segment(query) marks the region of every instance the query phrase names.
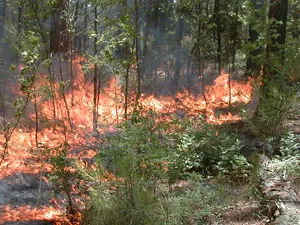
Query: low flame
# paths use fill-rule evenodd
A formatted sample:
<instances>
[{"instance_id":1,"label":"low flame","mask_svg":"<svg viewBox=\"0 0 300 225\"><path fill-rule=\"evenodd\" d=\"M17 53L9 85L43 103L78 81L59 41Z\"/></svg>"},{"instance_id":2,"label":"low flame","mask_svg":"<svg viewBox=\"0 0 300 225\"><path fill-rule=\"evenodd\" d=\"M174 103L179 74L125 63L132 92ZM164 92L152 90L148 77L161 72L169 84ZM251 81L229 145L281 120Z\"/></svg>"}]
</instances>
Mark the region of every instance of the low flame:
<instances>
[{"instance_id":1,"label":"low flame","mask_svg":"<svg viewBox=\"0 0 300 225\"><path fill-rule=\"evenodd\" d=\"M81 63L88 61L83 57L78 57L73 60L73 67L75 75L73 94L67 87L63 94L61 84L57 83L53 84L54 92L53 94L54 100L44 99L40 95L37 100L39 107L38 117L46 119L52 126L42 129L38 134L38 141L52 148L58 146L64 139L68 140L71 150L75 146L91 146L96 140L92 134L93 85L85 79ZM170 115L195 116L200 114L206 117L207 122L216 124L220 124L229 121L236 121L242 119L237 115L233 115L229 112L225 114L218 115L215 113L216 109L224 109L231 104L242 103L246 104L251 100L252 92L251 81L245 82L229 81L230 75L223 73L216 79L212 85L206 87L205 92L206 99L203 95L194 96L189 94L187 90L177 93L175 98L168 96L155 98L154 95L148 96L142 96L139 101L142 106L146 109L150 109L163 115L166 122L171 120ZM10 151L4 162L0 166L0 179L17 172L22 172L36 174L43 170L50 171L52 167L41 163L38 156L31 150L35 145L35 137L34 131L20 129L15 132L10 141L11 145ZM113 78L101 92L99 98L98 114L100 126L98 131L103 132L113 130L115 124L124 121L124 95L117 79ZM23 206L16 209L11 209L7 204L3 212L2 221L11 221L36 219L51 220L58 220L61 216L61 212L55 208L51 207L39 208L31 208L28 206ZM68 157L79 157L92 158L96 153L87 147L83 150L70 152ZM49 81L45 75L39 77L39 87L44 86L49 86ZM133 108L129 106L128 113L133 112ZM35 119L36 115L32 114L30 118ZM70 131L73 128L73 132L65 132L67 128ZM6 140L0 139L3 144Z\"/></svg>"},{"instance_id":2,"label":"low flame","mask_svg":"<svg viewBox=\"0 0 300 225\"><path fill-rule=\"evenodd\" d=\"M22 206L15 209L12 209L9 205L5 205L7 206L4 206L3 215L5 215L1 217L2 221L11 221L11 222L15 221L19 221L40 220L50 220L48 221L58 220L61 218L62 214L60 211L52 207L46 207L38 208L27 206Z\"/></svg>"}]
</instances>

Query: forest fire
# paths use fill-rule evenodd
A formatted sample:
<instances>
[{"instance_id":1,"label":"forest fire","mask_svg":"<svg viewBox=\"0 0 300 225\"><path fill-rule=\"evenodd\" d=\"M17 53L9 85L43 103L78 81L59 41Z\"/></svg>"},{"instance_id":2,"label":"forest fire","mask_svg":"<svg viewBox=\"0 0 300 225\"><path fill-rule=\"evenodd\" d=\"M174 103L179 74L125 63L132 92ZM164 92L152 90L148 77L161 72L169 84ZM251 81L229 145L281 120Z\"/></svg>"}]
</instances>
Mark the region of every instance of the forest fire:
<instances>
[{"instance_id":1,"label":"forest fire","mask_svg":"<svg viewBox=\"0 0 300 225\"><path fill-rule=\"evenodd\" d=\"M300 219L294 202L300 200L298 180L300 117L299 89L300 77L300 19L299 15L300 1L277 0L263 1L154 1L103 1L69 0L33 1L19 0L0 2L0 225L39 225L158 224L256 224L277 223L296 224ZM263 193L262 198L255 198L257 188ZM255 168L267 175L259 177Z\"/></svg>"},{"instance_id":2,"label":"forest fire","mask_svg":"<svg viewBox=\"0 0 300 225\"><path fill-rule=\"evenodd\" d=\"M73 67L75 75L74 86L73 90L67 89L65 91L59 82L52 84L53 92L53 98L49 100L42 92L43 88L49 84L49 80L46 75L42 75L37 82L40 93L35 100L32 100L32 105L36 101L38 111L28 116L33 122L36 118L45 121L39 125L38 133L33 129L17 129L12 136L10 143L9 155L6 156L4 161L0 166L0 178L4 178L17 172L36 174L51 170L51 166L46 163L41 155L32 150L34 147L45 146L49 149L59 146L62 142L67 141L71 150L75 146L90 146L97 139L91 134L93 131L93 111L93 85L85 79L81 63L86 61L84 57L79 57L73 60ZM229 84L229 75L224 73L217 78L212 85L206 87L205 92L206 99L203 95L196 96L188 94L188 91L178 92L176 98L169 96L156 97L152 96L142 96L139 101L140 104L146 111L150 109L160 114L164 115L164 121L168 121L171 115L188 116L204 115L208 123L220 124L226 121L236 121L242 119L237 115L233 115L229 112L218 115L216 111L238 103L246 104L251 100L252 90L251 81L246 82L231 81ZM99 132L106 132L114 129L114 125L124 121L124 105L123 101L124 97L121 86L114 77L102 91L99 95L99 104L97 107L99 122ZM27 206L22 206L16 209L12 209L7 204L2 213L2 221L12 221L36 219L45 220L56 220L60 218L63 213L59 210L52 207L34 208ZM90 147L85 147L84 150L76 153L69 153L69 157L82 158L80 157L91 158L96 154ZM134 108L133 104L128 107L129 114L133 112ZM5 143L4 138L0 142ZM36 140L38 136L38 144Z\"/></svg>"}]
</instances>

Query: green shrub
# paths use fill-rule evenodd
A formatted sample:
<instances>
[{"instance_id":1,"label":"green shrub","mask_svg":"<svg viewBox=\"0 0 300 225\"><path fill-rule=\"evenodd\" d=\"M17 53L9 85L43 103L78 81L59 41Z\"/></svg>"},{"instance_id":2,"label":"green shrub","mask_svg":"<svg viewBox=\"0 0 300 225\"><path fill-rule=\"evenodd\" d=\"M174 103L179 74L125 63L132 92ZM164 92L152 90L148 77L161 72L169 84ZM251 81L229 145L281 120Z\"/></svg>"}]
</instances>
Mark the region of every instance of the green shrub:
<instances>
[{"instance_id":1,"label":"green shrub","mask_svg":"<svg viewBox=\"0 0 300 225\"><path fill-rule=\"evenodd\" d=\"M277 174L280 173L284 176L288 175L293 176L298 176L299 178L300 170L300 145L299 140L300 136L294 134L290 132L286 132L288 133L282 135L279 140L278 146L277 147L279 150L279 155L275 156L272 160L272 162L274 170Z\"/></svg>"},{"instance_id":2,"label":"green shrub","mask_svg":"<svg viewBox=\"0 0 300 225\"><path fill-rule=\"evenodd\" d=\"M54 187L54 194L60 193L60 192L64 194L67 199L67 203L66 208L68 213L75 214L77 210L77 207L74 201L73 196L73 186L77 185L79 181L77 175L78 175L75 170L74 163L73 159L67 157L67 152L69 146L67 142L65 142L58 147L51 149L47 149L50 151L54 151L58 153L55 156L51 157L49 161L53 167L52 171L48 176L50 180Z\"/></svg>"},{"instance_id":3,"label":"green shrub","mask_svg":"<svg viewBox=\"0 0 300 225\"><path fill-rule=\"evenodd\" d=\"M263 134L267 136L279 136L286 131L286 123L287 119L291 118L296 115L300 112L299 89L299 84L287 84L287 82L283 80L282 81L269 81L261 91L261 94L255 116L254 116L252 120L259 134ZM284 74L279 74L284 77Z\"/></svg>"},{"instance_id":4,"label":"green shrub","mask_svg":"<svg viewBox=\"0 0 300 225\"><path fill-rule=\"evenodd\" d=\"M99 151L98 159L98 173L92 175L90 180L93 184L91 188L91 200L88 204L84 216L84 224L94 225L95 224L130 224L134 225L147 224L155 224L153 217L153 210L155 210L157 202L155 194L157 187L158 180L164 179L167 175L166 170L166 159L169 149L168 142L162 137L158 127L152 120L144 121L141 117L135 119L134 124L127 122L122 125L119 133L108 136L105 141L106 147ZM112 182L104 183L101 180L105 172L114 174L118 179ZM92 174L88 172L86 177ZM153 128L154 123L155 124L155 132Z\"/></svg>"},{"instance_id":5,"label":"green shrub","mask_svg":"<svg viewBox=\"0 0 300 225\"><path fill-rule=\"evenodd\" d=\"M285 133L287 134L282 135L282 136L280 139L279 150L281 155L279 156L284 159L291 157L300 157L300 144L299 139L300 141L300 136L292 133L290 132Z\"/></svg>"},{"instance_id":6,"label":"green shrub","mask_svg":"<svg viewBox=\"0 0 300 225\"><path fill-rule=\"evenodd\" d=\"M156 224L160 225L187 224L209 224L210 221L217 218L222 207L221 203L224 197L219 192L218 188L205 184L202 180L194 179L190 179L185 187L177 189L169 185L167 180L174 170L170 171L170 167L173 166L172 162L168 161L168 157L172 151L169 140L163 136L159 126L150 120L142 122L143 118L136 118L133 125L130 121L122 125L119 132L108 136L104 142L106 147L100 150L96 160L97 164L96 170L79 169L83 178L90 188L90 200L86 205L86 209L83 216L83 224L94 225L109 224L122 225L126 224L141 225L149 225ZM106 179L107 174L113 174L111 179ZM194 143L188 146L192 149Z\"/></svg>"},{"instance_id":7,"label":"green shrub","mask_svg":"<svg viewBox=\"0 0 300 225\"><path fill-rule=\"evenodd\" d=\"M155 224L167 225L171 225L202 224L211 224L212 221L216 221L222 211L225 207L224 201L227 195L221 191L217 186L210 185L203 182L191 182L190 180L189 188L171 192L166 195L162 196L158 199L159 203L156 212L157 213L153 216L157 219Z\"/></svg>"},{"instance_id":8,"label":"green shrub","mask_svg":"<svg viewBox=\"0 0 300 225\"><path fill-rule=\"evenodd\" d=\"M174 170L178 172L194 171L199 172L207 176L214 176L219 175L227 177L229 176L237 181L246 180L249 174L250 165L240 151L242 147L238 135L234 133L229 129L225 127L217 127L207 124L205 124L200 128L195 129L191 128L181 135L177 149L174 155L172 165Z\"/></svg>"},{"instance_id":9,"label":"green shrub","mask_svg":"<svg viewBox=\"0 0 300 225\"><path fill-rule=\"evenodd\" d=\"M144 224L154 224L153 218L151 213L155 208L155 198L153 192L147 188L145 184L139 180L139 181L134 177L132 177L133 180L128 181L126 180L122 181L99 182L98 185L94 185L90 190L91 196L91 200L87 203L85 212L83 218L83 224L91 225L112 224L118 225L129 224L137 225Z\"/></svg>"},{"instance_id":10,"label":"green shrub","mask_svg":"<svg viewBox=\"0 0 300 225\"><path fill-rule=\"evenodd\" d=\"M220 190L218 186L206 184L198 181L189 181L187 186L180 189L165 189L160 191L154 192L149 189L139 182L133 186L134 206L132 203L130 194L131 192L123 181L113 181L109 182L100 182L91 189L91 201L87 204L87 208L84 214L83 220L83 224L92 225L110 224L121 225L127 224L150 225L162 225L211 224L212 221L216 221L222 210L225 208L224 201L227 195ZM115 189L112 188L114 185Z\"/></svg>"}]
</instances>

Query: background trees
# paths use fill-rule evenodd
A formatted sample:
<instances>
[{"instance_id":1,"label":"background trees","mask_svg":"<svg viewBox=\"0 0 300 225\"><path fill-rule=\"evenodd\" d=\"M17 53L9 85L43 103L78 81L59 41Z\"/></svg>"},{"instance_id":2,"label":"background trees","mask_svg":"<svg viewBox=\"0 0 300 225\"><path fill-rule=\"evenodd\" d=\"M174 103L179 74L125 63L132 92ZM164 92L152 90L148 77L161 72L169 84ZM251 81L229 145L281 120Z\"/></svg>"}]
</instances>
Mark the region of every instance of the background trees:
<instances>
[{"instance_id":1,"label":"background trees","mask_svg":"<svg viewBox=\"0 0 300 225\"><path fill-rule=\"evenodd\" d=\"M2 47L1 64L3 68L3 60L20 62L25 59L24 54L31 48L32 58L36 58L36 68L43 64L48 73L50 87L57 81L61 81L63 93L72 93L72 103L65 103L65 107L69 109L74 103L74 79L75 74L72 62L78 54L87 56L89 66L85 67L94 74L88 73L87 77L94 82L93 100L94 130L97 128L99 97L102 88L109 77L117 75L119 82L123 84L125 115L132 89L136 94L136 100L142 93L167 94L174 94L183 88L187 88L191 92L198 93L202 92L204 96L205 84L211 81L220 74L222 69L230 73L230 77L234 77L240 79L246 76L259 76L262 67L264 76L263 87L276 77L285 83L294 84L299 78L299 74L289 66L299 58L299 52L297 47L299 42L299 3L295 1L262 1L230 0L224 1L212 0L202 1L184 0L176 1L154 0L146 1L142 0L136 1L100 1L80 0L74 1L60 0L26 1L1 1L0 30L2 44L5 40L5 23L10 43L10 49L4 58L4 48ZM268 93L269 89L264 89L264 93ZM202 84L194 87L197 82Z\"/></svg>"},{"instance_id":2,"label":"background trees","mask_svg":"<svg viewBox=\"0 0 300 225\"><path fill-rule=\"evenodd\" d=\"M21 62L23 58L21 53L27 51L28 47L33 48L38 57L38 66L46 59L50 85L57 81L68 84L63 86L63 92L72 92L72 103L65 103L65 108L72 108L73 100L75 72L71 62L79 54L87 57L89 66L85 66L91 71L87 77L94 82L93 100L94 130L97 130L99 94L111 76L117 75L119 82L123 84L125 116L132 89L136 95L137 100L142 93L153 93L157 95L174 94L185 87L192 93L202 93L205 98L205 85L217 77L223 69L230 73L230 77L241 79L250 76L258 77L263 66L264 84L268 83L270 78L277 76L286 78L286 82L295 83L299 78L299 74L290 68L287 63L296 61L299 56L298 46L299 34L299 3L295 1L283 1L229 0L225 1L211 0L204 1L184 0L175 1L155 0L146 0L128 1L123 0L105 1L78 0L74 1L61 0L25 1L17 1L1 1L1 40L5 38L5 21L11 48L7 57L14 61ZM284 69L284 74L278 73Z\"/></svg>"}]
</instances>

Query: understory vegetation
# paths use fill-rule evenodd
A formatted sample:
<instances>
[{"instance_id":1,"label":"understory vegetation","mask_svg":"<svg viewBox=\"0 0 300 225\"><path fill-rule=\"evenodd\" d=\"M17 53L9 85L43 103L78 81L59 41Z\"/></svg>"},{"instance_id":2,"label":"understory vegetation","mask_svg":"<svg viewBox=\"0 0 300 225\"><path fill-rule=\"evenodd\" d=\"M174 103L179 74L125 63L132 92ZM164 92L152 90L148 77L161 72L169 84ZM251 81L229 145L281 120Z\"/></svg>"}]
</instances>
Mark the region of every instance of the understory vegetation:
<instances>
[{"instance_id":1,"label":"understory vegetation","mask_svg":"<svg viewBox=\"0 0 300 225\"><path fill-rule=\"evenodd\" d=\"M248 192L244 193L250 199L260 199L262 194L258 188L260 184L260 165L258 156L260 152L253 146L249 147L241 135L228 124L218 125L212 125L205 122L202 117L196 118L174 119L172 123L157 122L160 115L151 112L147 115L142 116L137 112L134 121L128 121L120 124L117 131L105 134L101 140L101 145L96 156L88 166L77 160L70 161L69 165L72 169L65 171L65 165L59 166L59 162L65 162L64 156L60 155L51 160L57 168L53 171L52 180L59 183L73 209L80 208L73 200L74 194L70 185L78 184L78 191L75 195L88 195L89 199L83 208L82 224L90 225L103 224L171 224L210 224L221 219L222 215L234 200L230 197L231 188L242 186L248 186ZM295 181L299 179L300 153L299 136L290 132L277 137L266 137L259 151L274 152L271 161L274 165L274 172Z\"/></svg>"}]
</instances>

